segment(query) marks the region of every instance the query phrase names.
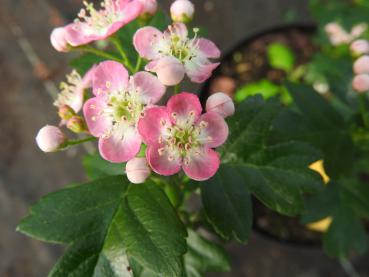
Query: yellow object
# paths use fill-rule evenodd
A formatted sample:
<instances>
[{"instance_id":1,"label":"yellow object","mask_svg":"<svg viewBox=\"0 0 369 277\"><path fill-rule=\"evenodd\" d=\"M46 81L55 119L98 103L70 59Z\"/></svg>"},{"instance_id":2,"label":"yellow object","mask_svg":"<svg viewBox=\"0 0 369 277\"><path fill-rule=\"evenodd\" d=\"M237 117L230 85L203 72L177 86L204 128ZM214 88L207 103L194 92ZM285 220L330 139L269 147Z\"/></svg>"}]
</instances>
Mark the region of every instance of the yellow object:
<instances>
[{"instance_id":1,"label":"yellow object","mask_svg":"<svg viewBox=\"0 0 369 277\"><path fill-rule=\"evenodd\" d=\"M332 217L328 217L319 221L311 223L306 225L310 230L318 231L323 233L326 232L330 225L332 221ZM324 168L324 164L323 160L318 160L310 165L309 168L319 173L322 177L325 185L329 184L330 179L328 175L326 173Z\"/></svg>"}]
</instances>

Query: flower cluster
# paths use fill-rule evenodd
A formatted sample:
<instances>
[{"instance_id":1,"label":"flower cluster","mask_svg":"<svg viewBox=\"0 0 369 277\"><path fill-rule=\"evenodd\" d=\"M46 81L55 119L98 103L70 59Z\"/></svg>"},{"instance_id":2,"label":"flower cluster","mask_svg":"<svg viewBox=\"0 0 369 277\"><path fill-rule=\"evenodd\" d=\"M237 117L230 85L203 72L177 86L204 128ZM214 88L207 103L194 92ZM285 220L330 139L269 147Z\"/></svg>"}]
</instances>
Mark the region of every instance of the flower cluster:
<instances>
[{"instance_id":1,"label":"flower cluster","mask_svg":"<svg viewBox=\"0 0 369 277\"><path fill-rule=\"evenodd\" d=\"M198 96L192 93L179 91L179 86L186 74L192 82L201 83L208 79L219 63L210 61L220 57L220 51L212 41L198 37L198 29L194 29L194 36L190 37L186 24L193 18L194 6L189 0L176 0L171 7L172 24L163 32L152 26L145 26L138 29L131 40L139 56L135 67L128 63L122 44L116 48L122 56L122 60L106 60L93 66L83 77L75 70L67 76L67 81L60 84L60 92L54 103L61 119L60 127L46 126L41 129L36 139L41 151L50 152L62 149L79 142L69 140L60 128L65 127L75 133L82 133L90 135L80 141L98 139L99 154L106 160L113 163L126 163L126 173L131 183L143 183L152 171L160 175L167 176L179 173L182 169L189 178L200 181L211 178L217 171L221 162L218 154L215 149L224 143L228 136L228 128L225 118L232 115L235 109L232 99L223 93L217 93L208 98L204 114ZM73 23L55 29L51 35L51 42L56 50L64 52L74 49L83 50L86 44L111 37L126 24L136 19L143 23L157 12L157 2L153 0L104 0L99 10L91 4L84 1L85 8L80 11L77 18ZM167 87L177 85L173 96L166 97ZM140 71L142 58L145 63L144 71ZM95 49L95 54L101 50ZM163 105L166 98L168 103Z\"/></svg>"},{"instance_id":2,"label":"flower cluster","mask_svg":"<svg viewBox=\"0 0 369 277\"><path fill-rule=\"evenodd\" d=\"M325 26L325 31L327 34L330 40L331 44L337 46L343 44L349 44L353 41L360 37L368 28L367 24L364 23L356 25L352 28L350 32L348 32L339 24L335 22L331 22Z\"/></svg>"},{"instance_id":3,"label":"flower cluster","mask_svg":"<svg viewBox=\"0 0 369 277\"><path fill-rule=\"evenodd\" d=\"M353 89L359 93L369 92L369 41L362 39L355 41L351 44L351 50L354 55L360 57L354 62L353 69L355 76L352 82Z\"/></svg>"}]
</instances>

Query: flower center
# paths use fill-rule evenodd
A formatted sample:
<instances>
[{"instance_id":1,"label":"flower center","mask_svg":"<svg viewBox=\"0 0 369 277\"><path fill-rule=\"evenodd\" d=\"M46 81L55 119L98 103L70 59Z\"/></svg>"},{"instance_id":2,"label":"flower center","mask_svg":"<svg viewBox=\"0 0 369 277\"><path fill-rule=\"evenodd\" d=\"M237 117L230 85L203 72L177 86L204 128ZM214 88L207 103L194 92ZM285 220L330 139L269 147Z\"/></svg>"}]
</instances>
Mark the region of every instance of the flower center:
<instances>
[{"instance_id":1,"label":"flower center","mask_svg":"<svg viewBox=\"0 0 369 277\"><path fill-rule=\"evenodd\" d=\"M118 8L119 6L119 0L105 0L101 4L101 8L98 10L95 9L93 3L88 3L85 0L83 3L85 7L81 9L75 22L80 22L87 25L90 29L83 28L87 33L95 31L99 32L103 32L110 25L116 21L120 19L121 15Z\"/></svg>"}]
</instances>

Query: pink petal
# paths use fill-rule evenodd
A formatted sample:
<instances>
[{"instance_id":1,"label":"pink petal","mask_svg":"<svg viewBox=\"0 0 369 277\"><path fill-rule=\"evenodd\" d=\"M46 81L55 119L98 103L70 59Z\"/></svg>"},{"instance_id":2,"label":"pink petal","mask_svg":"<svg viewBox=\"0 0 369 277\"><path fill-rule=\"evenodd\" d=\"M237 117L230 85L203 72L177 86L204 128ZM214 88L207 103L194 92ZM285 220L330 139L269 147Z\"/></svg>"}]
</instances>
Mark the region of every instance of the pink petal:
<instances>
[{"instance_id":1,"label":"pink petal","mask_svg":"<svg viewBox=\"0 0 369 277\"><path fill-rule=\"evenodd\" d=\"M224 118L225 118L234 114L235 110L235 106L231 97L226 94L221 92L218 92L213 94L207 99L206 104L206 111L212 111L217 113L223 117Z\"/></svg>"},{"instance_id":2,"label":"pink petal","mask_svg":"<svg viewBox=\"0 0 369 277\"><path fill-rule=\"evenodd\" d=\"M93 93L98 96L98 95L110 93L108 92L112 91L116 91L123 90L127 87L128 83L128 72L125 67L121 64L117 62L113 61L104 61L98 65L94 71L93 82Z\"/></svg>"},{"instance_id":3,"label":"pink petal","mask_svg":"<svg viewBox=\"0 0 369 277\"><path fill-rule=\"evenodd\" d=\"M198 97L195 94L183 92L171 97L168 101L167 105L167 109L168 113L171 117L172 122L178 124L182 124L190 119L193 123L198 119L202 111L202 108Z\"/></svg>"},{"instance_id":4,"label":"pink petal","mask_svg":"<svg viewBox=\"0 0 369 277\"><path fill-rule=\"evenodd\" d=\"M210 63L207 61L202 61L199 59L194 58L194 59L186 61L185 66L187 75L188 75L191 80L192 81L198 83L202 83L208 79L212 74L213 70L218 67L220 63Z\"/></svg>"},{"instance_id":5,"label":"pink petal","mask_svg":"<svg viewBox=\"0 0 369 277\"><path fill-rule=\"evenodd\" d=\"M141 136L143 140L146 144L157 144L162 133L164 128L170 124L170 120L167 111L165 107L154 107L147 109L144 113L144 117L139 120L138 125L138 131Z\"/></svg>"},{"instance_id":6,"label":"pink petal","mask_svg":"<svg viewBox=\"0 0 369 277\"><path fill-rule=\"evenodd\" d=\"M159 81L157 77L147 72L137 72L133 77L133 80L135 88L137 88L140 94L142 102L145 104L154 104L158 102L162 97L165 93L166 89L164 85Z\"/></svg>"},{"instance_id":7,"label":"pink petal","mask_svg":"<svg viewBox=\"0 0 369 277\"><path fill-rule=\"evenodd\" d=\"M120 1L120 6L119 8L124 16L121 21L125 24L124 25L134 20L140 15L143 10L144 6L143 5L140 1L132 1L129 0L125 1Z\"/></svg>"},{"instance_id":8,"label":"pink petal","mask_svg":"<svg viewBox=\"0 0 369 277\"><path fill-rule=\"evenodd\" d=\"M84 23L78 22L76 23L72 23L65 26L64 28L66 32L66 39L69 44L74 47L87 44L91 42L93 39L85 35L83 31L84 27Z\"/></svg>"},{"instance_id":9,"label":"pink petal","mask_svg":"<svg viewBox=\"0 0 369 277\"><path fill-rule=\"evenodd\" d=\"M134 158L139 151L141 146L141 139L134 127L132 127L124 131L123 138L120 131L112 133L110 137L106 138L99 138L99 151L102 157L107 160L114 163L119 163L126 162Z\"/></svg>"},{"instance_id":10,"label":"pink petal","mask_svg":"<svg viewBox=\"0 0 369 277\"><path fill-rule=\"evenodd\" d=\"M206 146L210 148L215 148L223 144L226 140L228 136L229 132L228 126L223 117L215 112L208 112L203 114L198 121L199 126L200 125L204 124L204 127L201 127L201 131L199 137L200 140L203 141Z\"/></svg>"},{"instance_id":11,"label":"pink petal","mask_svg":"<svg viewBox=\"0 0 369 277\"><path fill-rule=\"evenodd\" d=\"M57 51L62 52L68 52L68 44L66 36L66 31L64 27L58 27L53 30L51 34L50 39L52 45Z\"/></svg>"},{"instance_id":12,"label":"pink petal","mask_svg":"<svg viewBox=\"0 0 369 277\"><path fill-rule=\"evenodd\" d=\"M197 39L196 38L195 46L196 44L199 48L199 51L201 51L203 55L207 57L208 58L219 58L221 54L221 53L217 46L211 41L207 39L201 38Z\"/></svg>"},{"instance_id":13,"label":"pink petal","mask_svg":"<svg viewBox=\"0 0 369 277\"><path fill-rule=\"evenodd\" d=\"M86 122L90 133L95 137L99 137L105 134L111 128L112 124L110 119L102 115L102 112L106 105L102 98L94 97L86 101L83 107L83 111Z\"/></svg>"},{"instance_id":14,"label":"pink petal","mask_svg":"<svg viewBox=\"0 0 369 277\"><path fill-rule=\"evenodd\" d=\"M158 63L159 60L154 60L150 62L145 66L145 70L148 71L152 72L156 72L155 69L157 67Z\"/></svg>"},{"instance_id":15,"label":"pink petal","mask_svg":"<svg viewBox=\"0 0 369 277\"><path fill-rule=\"evenodd\" d=\"M186 25L183 23L175 23L172 25L168 26L168 28L163 35L168 36L176 35L182 39L186 39L188 36L188 31Z\"/></svg>"},{"instance_id":16,"label":"pink petal","mask_svg":"<svg viewBox=\"0 0 369 277\"><path fill-rule=\"evenodd\" d=\"M157 76L161 83L167 86L173 86L179 84L183 79L185 75L185 69L183 65L177 58L170 56L166 56L159 59L155 63L151 63L146 67L151 69L151 71L156 72Z\"/></svg>"},{"instance_id":17,"label":"pink petal","mask_svg":"<svg viewBox=\"0 0 369 277\"><path fill-rule=\"evenodd\" d=\"M211 149L206 148L200 149L200 148L186 156L190 159L187 165L185 163L182 167L187 176L194 180L199 181L203 181L208 179L214 176L218 169L220 165L220 159L218 153Z\"/></svg>"},{"instance_id":18,"label":"pink petal","mask_svg":"<svg viewBox=\"0 0 369 277\"><path fill-rule=\"evenodd\" d=\"M162 175L167 176L175 174L179 172L181 168L181 160L179 156L175 155L175 153L171 153L167 150L164 148L165 150L161 153L163 154L159 155L159 150L162 146L159 144L155 144L153 145L149 145L146 152L147 161L155 173Z\"/></svg>"},{"instance_id":19,"label":"pink petal","mask_svg":"<svg viewBox=\"0 0 369 277\"><path fill-rule=\"evenodd\" d=\"M154 46L158 40L161 40L163 36L162 32L155 28L150 26L146 27L144 27L140 29L136 32L134 36L133 41L135 48L141 57L151 60L151 59L155 59L160 57L159 53L155 51L155 47Z\"/></svg>"}]
</instances>

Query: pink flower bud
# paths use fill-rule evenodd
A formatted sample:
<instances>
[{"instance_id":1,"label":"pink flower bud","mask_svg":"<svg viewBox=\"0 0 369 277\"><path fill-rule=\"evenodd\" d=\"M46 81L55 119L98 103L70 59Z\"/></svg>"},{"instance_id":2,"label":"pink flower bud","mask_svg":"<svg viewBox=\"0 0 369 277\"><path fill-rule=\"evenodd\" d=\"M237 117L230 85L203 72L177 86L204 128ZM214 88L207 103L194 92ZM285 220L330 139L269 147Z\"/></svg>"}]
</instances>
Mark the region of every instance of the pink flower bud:
<instances>
[{"instance_id":1,"label":"pink flower bud","mask_svg":"<svg viewBox=\"0 0 369 277\"><path fill-rule=\"evenodd\" d=\"M217 113L223 117L224 118L233 115L235 111L235 107L233 102L231 98L227 95L221 92L217 92L219 93L212 94L207 100L206 105L206 111L208 112L212 111Z\"/></svg>"},{"instance_id":2,"label":"pink flower bud","mask_svg":"<svg viewBox=\"0 0 369 277\"><path fill-rule=\"evenodd\" d=\"M127 177L131 183L137 184L144 183L145 181L149 176L151 172L151 170L148 165L146 161L146 158L134 158L126 163L126 171Z\"/></svg>"},{"instance_id":3,"label":"pink flower bud","mask_svg":"<svg viewBox=\"0 0 369 277\"><path fill-rule=\"evenodd\" d=\"M365 23L361 23L363 24L358 24L353 27L351 31L351 36L353 36L355 38L359 37L368 29L368 25Z\"/></svg>"},{"instance_id":4,"label":"pink flower bud","mask_svg":"<svg viewBox=\"0 0 369 277\"><path fill-rule=\"evenodd\" d=\"M166 57L162 58L157 62L157 63L153 69L153 71L157 73L158 78L162 84L166 85L167 86L173 86L178 84L183 80L185 73L185 69L181 62L177 59L173 57L169 56Z\"/></svg>"},{"instance_id":5,"label":"pink flower bud","mask_svg":"<svg viewBox=\"0 0 369 277\"><path fill-rule=\"evenodd\" d=\"M68 120L66 125L68 129L75 133L82 133L87 131L87 129L85 121L79 116L73 116Z\"/></svg>"},{"instance_id":6,"label":"pink flower bud","mask_svg":"<svg viewBox=\"0 0 369 277\"><path fill-rule=\"evenodd\" d=\"M336 34L342 32L343 29L342 28L340 25L334 22L333 22L326 24L324 30L325 28L326 33L331 34Z\"/></svg>"},{"instance_id":7,"label":"pink flower bud","mask_svg":"<svg viewBox=\"0 0 369 277\"><path fill-rule=\"evenodd\" d=\"M195 10L194 6L192 2L188 0L175 0L177 1L173 2L170 8L171 16L173 21L176 22L181 22L186 23L190 22L193 18Z\"/></svg>"},{"instance_id":8,"label":"pink flower bud","mask_svg":"<svg viewBox=\"0 0 369 277\"><path fill-rule=\"evenodd\" d=\"M355 61L353 68L355 74L362 74L369 73L369 56L363 56L361 57Z\"/></svg>"},{"instance_id":9,"label":"pink flower bud","mask_svg":"<svg viewBox=\"0 0 369 277\"><path fill-rule=\"evenodd\" d=\"M67 141L67 137L64 134L59 128L54 126L47 125L42 128L39 131L36 137L36 142L38 146L42 151L47 152L52 152L56 151Z\"/></svg>"},{"instance_id":10,"label":"pink flower bud","mask_svg":"<svg viewBox=\"0 0 369 277\"><path fill-rule=\"evenodd\" d=\"M369 92L369 75L367 74L361 74L356 76L355 77L352 82L352 86L355 91L359 93Z\"/></svg>"},{"instance_id":11,"label":"pink flower bud","mask_svg":"<svg viewBox=\"0 0 369 277\"><path fill-rule=\"evenodd\" d=\"M67 43L66 36L66 32L64 28L60 27L58 27L53 30L50 38L52 46L58 51L61 52L68 52L69 50L68 41Z\"/></svg>"},{"instance_id":12,"label":"pink flower bud","mask_svg":"<svg viewBox=\"0 0 369 277\"><path fill-rule=\"evenodd\" d=\"M353 54L358 55L369 54L369 43L367 40L361 39L359 40L357 40L352 43L350 48Z\"/></svg>"},{"instance_id":13,"label":"pink flower bud","mask_svg":"<svg viewBox=\"0 0 369 277\"><path fill-rule=\"evenodd\" d=\"M156 0L139 0L142 4L143 5L143 9L141 13L141 17L142 16L145 18L152 16L155 14L158 8L158 5Z\"/></svg>"}]
</instances>

